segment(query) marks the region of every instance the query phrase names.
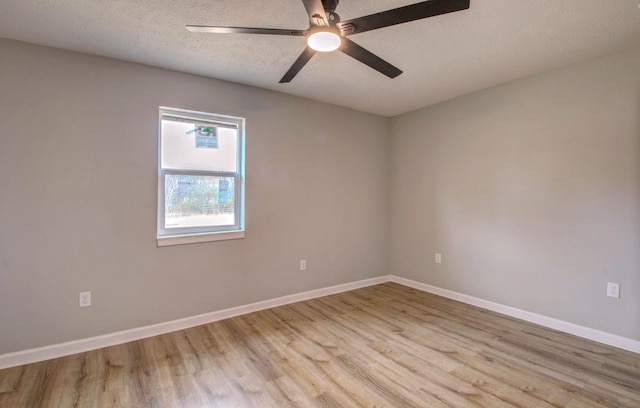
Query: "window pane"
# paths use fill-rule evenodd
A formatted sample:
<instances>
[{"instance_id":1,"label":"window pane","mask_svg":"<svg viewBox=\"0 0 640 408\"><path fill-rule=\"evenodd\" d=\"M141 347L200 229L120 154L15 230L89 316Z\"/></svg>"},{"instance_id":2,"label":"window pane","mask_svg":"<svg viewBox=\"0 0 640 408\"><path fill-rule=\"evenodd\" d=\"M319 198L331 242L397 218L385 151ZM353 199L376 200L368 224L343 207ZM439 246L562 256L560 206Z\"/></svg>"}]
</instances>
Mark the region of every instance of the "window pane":
<instances>
[{"instance_id":1,"label":"window pane","mask_svg":"<svg viewBox=\"0 0 640 408\"><path fill-rule=\"evenodd\" d=\"M194 123L177 122L163 119L161 135L162 157L161 167L165 169L199 170L212 171L222 171L237 172L237 142L238 130L226 127L202 126L202 122Z\"/></svg>"},{"instance_id":2,"label":"window pane","mask_svg":"<svg viewBox=\"0 0 640 408\"><path fill-rule=\"evenodd\" d=\"M204 176L165 174L165 229L176 228L212 226L231 226L235 224L234 202L235 198L235 181L233 177Z\"/></svg>"}]
</instances>

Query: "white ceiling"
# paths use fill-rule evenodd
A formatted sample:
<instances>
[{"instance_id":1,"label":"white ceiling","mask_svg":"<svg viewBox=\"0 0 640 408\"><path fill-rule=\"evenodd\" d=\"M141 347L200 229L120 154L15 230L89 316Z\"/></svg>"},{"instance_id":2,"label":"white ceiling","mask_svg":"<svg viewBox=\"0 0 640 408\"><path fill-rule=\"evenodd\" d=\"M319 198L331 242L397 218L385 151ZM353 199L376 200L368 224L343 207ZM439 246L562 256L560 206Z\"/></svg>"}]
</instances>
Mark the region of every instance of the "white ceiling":
<instances>
[{"instance_id":1,"label":"white ceiling","mask_svg":"<svg viewBox=\"0 0 640 408\"><path fill-rule=\"evenodd\" d=\"M302 29L308 28L308 18L301 0L0 0L0 37L104 56L232 81L310 98L380 115L393 116L501 83L640 44L640 0L472 0L468 10L353 35L351 39L404 71L398 78L390 79L339 52L316 54L290 84L278 84L279 80L305 47L305 37L212 34L192 33L185 30L185 24L197 24ZM418 2L414 0L342 0L336 10L343 20L350 19Z\"/></svg>"}]
</instances>

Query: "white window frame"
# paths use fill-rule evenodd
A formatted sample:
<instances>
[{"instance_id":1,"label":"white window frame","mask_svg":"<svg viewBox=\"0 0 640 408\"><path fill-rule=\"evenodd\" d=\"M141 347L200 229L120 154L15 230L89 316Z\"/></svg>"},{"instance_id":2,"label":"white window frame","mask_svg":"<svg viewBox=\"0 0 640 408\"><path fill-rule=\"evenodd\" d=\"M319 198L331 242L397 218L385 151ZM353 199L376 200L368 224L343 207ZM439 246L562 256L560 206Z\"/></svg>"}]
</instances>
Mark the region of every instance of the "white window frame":
<instances>
[{"instance_id":1,"label":"white window frame","mask_svg":"<svg viewBox=\"0 0 640 408\"><path fill-rule=\"evenodd\" d=\"M244 187L245 183L244 164L245 120L244 118L166 107L159 107L158 153L158 191L157 224L157 246L165 246L214 241L244 238ZM165 229L165 181L166 175L189 175L227 177L234 178L234 224L230 226L202 226ZM162 167L162 120L168 118L179 121L186 121L200 125L224 127L237 129L236 162L236 172L203 170L199 169L175 169Z\"/></svg>"}]
</instances>

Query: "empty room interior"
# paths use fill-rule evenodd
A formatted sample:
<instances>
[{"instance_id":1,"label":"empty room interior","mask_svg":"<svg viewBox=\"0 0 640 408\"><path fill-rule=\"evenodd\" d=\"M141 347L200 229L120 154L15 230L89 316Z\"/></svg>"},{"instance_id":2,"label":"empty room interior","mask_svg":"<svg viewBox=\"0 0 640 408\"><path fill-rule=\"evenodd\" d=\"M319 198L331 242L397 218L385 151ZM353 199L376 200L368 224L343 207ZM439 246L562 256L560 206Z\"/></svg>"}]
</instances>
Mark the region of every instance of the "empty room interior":
<instances>
[{"instance_id":1,"label":"empty room interior","mask_svg":"<svg viewBox=\"0 0 640 408\"><path fill-rule=\"evenodd\" d=\"M492 1L482 0L381 0L116 1L0 0L0 407L640 407L640 6L637 0Z\"/></svg>"}]
</instances>

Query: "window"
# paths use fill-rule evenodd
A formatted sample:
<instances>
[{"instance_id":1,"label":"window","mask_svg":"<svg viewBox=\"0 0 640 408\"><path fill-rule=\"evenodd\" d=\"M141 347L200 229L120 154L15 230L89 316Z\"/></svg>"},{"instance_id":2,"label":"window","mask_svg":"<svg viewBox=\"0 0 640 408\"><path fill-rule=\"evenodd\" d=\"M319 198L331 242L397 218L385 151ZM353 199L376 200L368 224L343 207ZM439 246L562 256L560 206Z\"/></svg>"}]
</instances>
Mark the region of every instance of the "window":
<instances>
[{"instance_id":1,"label":"window","mask_svg":"<svg viewBox=\"0 0 640 408\"><path fill-rule=\"evenodd\" d=\"M244 238L244 147L244 119L213 114L160 107L158 211L157 242L161 246L240 238Z\"/></svg>"}]
</instances>

